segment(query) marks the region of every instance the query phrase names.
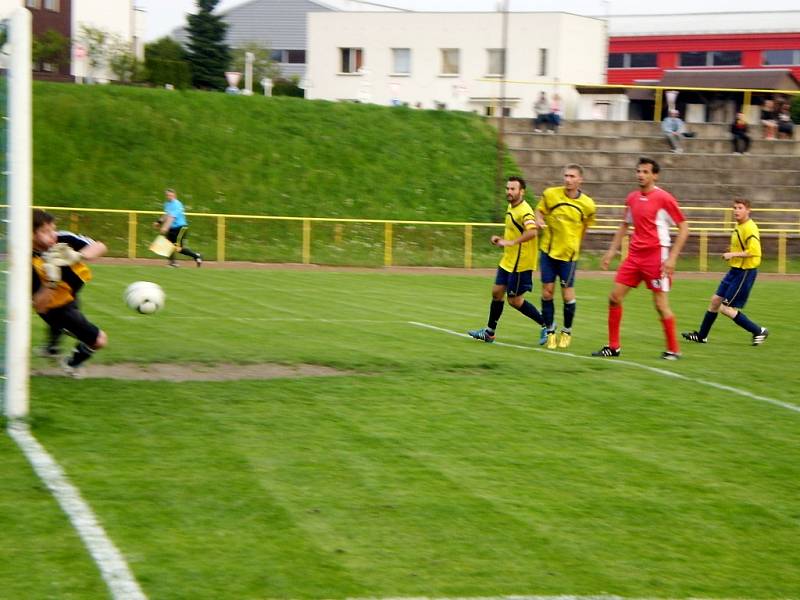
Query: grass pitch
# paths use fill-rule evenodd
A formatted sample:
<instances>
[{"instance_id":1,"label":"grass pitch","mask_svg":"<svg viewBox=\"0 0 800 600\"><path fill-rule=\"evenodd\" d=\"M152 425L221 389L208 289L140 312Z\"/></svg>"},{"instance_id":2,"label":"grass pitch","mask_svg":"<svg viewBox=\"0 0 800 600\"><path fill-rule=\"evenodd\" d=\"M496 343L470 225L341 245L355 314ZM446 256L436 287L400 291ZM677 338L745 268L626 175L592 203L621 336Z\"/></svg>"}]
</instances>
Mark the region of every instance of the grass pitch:
<instances>
[{"instance_id":1,"label":"grass pitch","mask_svg":"<svg viewBox=\"0 0 800 600\"><path fill-rule=\"evenodd\" d=\"M485 325L491 277L348 272L195 270L101 265L84 293L85 312L108 332L112 344L95 358L100 362L167 362L319 364L347 371L338 377L183 383L37 377L32 380L32 431L81 490L150 598L307 598L601 594L642 597L783 598L800 596L800 423L794 343L800 332L793 314L800 283L759 280L746 312L773 332L764 347L750 347L748 335L721 316L707 345L683 345L684 359L674 364L659 360L663 338L649 293L641 288L627 296L623 326L624 361L587 358L604 343L608 278L579 279L574 343L568 353L537 348L538 328L506 306L494 346L409 323L416 322L456 332ZM0 548L0 598L103 598L104 586L72 528L7 436L1 437L0 502L4 541ZM717 281L678 279L671 297L681 331L696 328ZM167 309L151 317L129 313L120 300L126 284L139 279L158 281L167 292Z\"/></svg>"}]
</instances>

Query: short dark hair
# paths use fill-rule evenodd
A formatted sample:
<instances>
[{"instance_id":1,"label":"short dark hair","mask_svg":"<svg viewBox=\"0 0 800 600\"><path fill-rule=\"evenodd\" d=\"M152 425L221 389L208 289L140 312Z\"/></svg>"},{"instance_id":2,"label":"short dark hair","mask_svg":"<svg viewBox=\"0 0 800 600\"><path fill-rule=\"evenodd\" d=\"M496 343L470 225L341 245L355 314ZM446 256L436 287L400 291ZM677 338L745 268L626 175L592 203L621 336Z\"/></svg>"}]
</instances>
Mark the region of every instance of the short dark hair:
<instances>
[{"instance_id":1,"label":"short dark hair","mask_svg":"<svg viewBox=\"0 0 800 600\"><path fill-rule=\"evenodd\" d=\"M640 157L638 161L637 166L647 164L651 165L653 174L656 174L660 172L660 167L658 163L654 159L647 157Z\"/></svg>"},{"instance_id":2,"label":"short dark hair","mask_svg":"<svg viewBox=\"0 0 800 600\"><path fill-rule=\"evenodd\" d=\"M748 210L751 209L751 201L748 199L738 198L734 198L732 202L734 205L737 204L741 204L747 207Z\"/></svg>"},{"instance_id":3,"label":"short dark hair","mask_svg":"<svg viewBox=\"0 0 800 600\"><path fill-rule=\"evenodd\" d=\"M39 209L34 209L32 213L32 229L35 233L38 229L47 224L54 223L56 218L51 214L43 210Z\"/></svg>"},{"instance_id":4,"label":"short dark hair","mask_svg":"<svg viewBox=\"0 0 800 600\"><path fill-rule=\"evenodd\" d=\"M572 170L574 170L578 172L582 177L584 173L583 167L580 165L576 163L568 163L570 164L565 165L563 169L563 171Z\"/></svg>"},{"instance_id":5,"label":"short dark hair","mask_svg":"<svg viewBox=\"0 0 800 600\"><path fill-rule=\"evenodd\" d=\"M515 181L519 183L520 189L526 189L526 184L525 180L521 177L517 176L510 176L507 181L510 182Z\"/></svg>"}]
</instances>

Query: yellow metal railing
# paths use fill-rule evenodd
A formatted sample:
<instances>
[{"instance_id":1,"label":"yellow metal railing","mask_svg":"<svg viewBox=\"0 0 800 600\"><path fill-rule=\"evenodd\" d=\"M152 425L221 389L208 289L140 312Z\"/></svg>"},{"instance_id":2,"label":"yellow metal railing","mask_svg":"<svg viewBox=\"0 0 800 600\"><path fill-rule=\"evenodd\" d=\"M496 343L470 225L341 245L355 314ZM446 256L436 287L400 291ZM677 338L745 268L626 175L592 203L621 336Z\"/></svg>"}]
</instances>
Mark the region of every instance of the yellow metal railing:
<instances>
[{"instance_id":1,"label":"yellow metal railing","mask_svg":"<svg viewBox=\"0 0 800 600\"><path fill-rule=\"evenodd\" d=\"M229 239L228 225L245 220L260 222L297 222L301 226L300 253L303 264L312 264L312 234L315 225L333 224L333 244L341 244L345 238L344 229L346 225L374 225L383 227L382 243L383 265L388 267L396 264L395 255L398 227L425 227L460 231L463 238L463 267L473 268L475 255L474 238L477 229L500 229L504 225L500 223L422 221L252 215L186 213L196 223L210 219L215 222L216 242L216 261L226 262ZM774 239L777 243L776 255L778 272L785 273L789 256L789 239L799 240L795 246L800 246L800 209L761 209L753 209L754 219L758 222L763 239ZM732 224L731 208L682 206L688 217L692 236L697 236L697 252L699 269L707 272L709 265L709 241L711 237L726 237L730 235ZM50 211L68 213L69 227L77 232L81 230L81 214L114 214L127 217L127 239L125 245L128 258L137 258L137 247L148 240L140 236L139 226L151 215L156 218L162 212L97 208L41 207ZM602 204L598 206L600 215L588 234L608 233L614 231L619 225L624 206ZM714 216L712 220L696 220L690 217L697 210ZM766 214L783 215L786 219L768 220L760 218ZM625 255L628 239L623 241L622 251ZM415 230L409 237L420 234Z\"/></svg>"}]
</instances>

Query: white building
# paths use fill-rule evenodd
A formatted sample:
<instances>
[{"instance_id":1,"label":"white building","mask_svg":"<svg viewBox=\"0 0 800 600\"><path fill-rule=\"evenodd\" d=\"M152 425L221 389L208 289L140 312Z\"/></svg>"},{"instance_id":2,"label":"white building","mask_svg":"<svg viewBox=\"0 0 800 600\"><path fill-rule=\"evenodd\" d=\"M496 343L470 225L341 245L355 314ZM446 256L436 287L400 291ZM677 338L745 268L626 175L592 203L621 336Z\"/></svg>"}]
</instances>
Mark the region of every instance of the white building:
<instances>
[{"instance_id":1,"label":"white building","mask_svg":"<svg viewBox=\"0 0 800 600\"><path fill-rule=\"evenodd\" d=\"M564 13L423 13L328 12L308 14L308 58L305 84L307 98L360 101L387 105L400 103L427 108L461 109L494 115L502 95L507 115L516 117L533 116L533 104L541 91L560 94L567 118L575 113L578 97L570 83L604 83L607 40L604 20ZM506 74L503 78L503 47L507 53Z\"/></svg>"}]
</instances>

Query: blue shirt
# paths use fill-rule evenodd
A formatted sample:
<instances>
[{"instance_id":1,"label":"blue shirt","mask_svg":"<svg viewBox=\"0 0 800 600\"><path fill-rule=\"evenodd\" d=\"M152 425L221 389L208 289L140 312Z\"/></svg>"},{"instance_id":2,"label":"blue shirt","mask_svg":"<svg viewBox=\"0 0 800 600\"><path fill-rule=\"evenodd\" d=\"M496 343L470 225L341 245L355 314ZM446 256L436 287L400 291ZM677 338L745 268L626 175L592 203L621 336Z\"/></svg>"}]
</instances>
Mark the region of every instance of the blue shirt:
<instances>
[{"instance_id":1,"label":"blue shirt","mask_svg":"<svg viewBox=\"0 0 800 600\"><path fill-rule=\"evenodd\" d=\"M187 220L184 213L184 208L181 202L177 198L172 200L168 200L164 202L164 212L173 218L173 220L170 225L170 229L187 226Z\"/></svg>"}]
</instances>

